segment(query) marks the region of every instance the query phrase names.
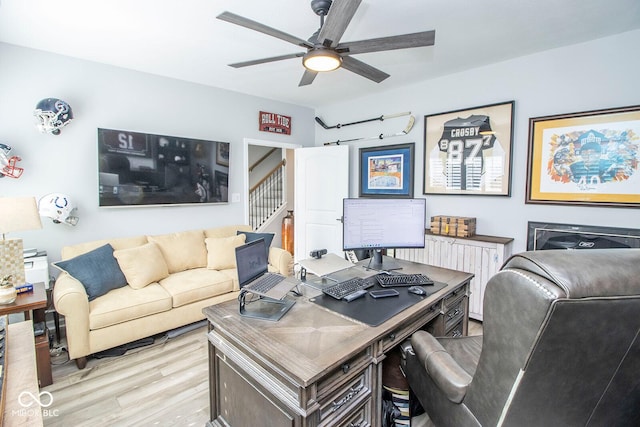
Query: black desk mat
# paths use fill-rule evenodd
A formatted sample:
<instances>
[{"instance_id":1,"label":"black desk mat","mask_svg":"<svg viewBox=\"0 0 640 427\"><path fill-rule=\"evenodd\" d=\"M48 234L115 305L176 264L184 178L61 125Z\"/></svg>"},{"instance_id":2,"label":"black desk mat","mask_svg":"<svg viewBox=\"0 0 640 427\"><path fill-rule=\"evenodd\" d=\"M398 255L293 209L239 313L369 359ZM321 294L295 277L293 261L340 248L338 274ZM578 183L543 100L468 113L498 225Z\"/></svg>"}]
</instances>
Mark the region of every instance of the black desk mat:
<instances>
[{"instance_id":1,"label":"black desk mat","mask_svg":"<svg viewBox=\"0 0 640 427\"><path fill-rule=\"evenodd\" d=\"M441 282L434 282L434 284L422 286L427 292L427 295L423 296L418 295L408 292L408 287L393 287L399 292L399 296L375 299L368 294L351 302L336 299L324 294L309 299L309 301L350 318L371 326L377 326L409 307L421 301L430 295L446 287L448 284ZM375 285L367 290L369 291L379 289L389 289Z\"/></svg>"}]
</instances>

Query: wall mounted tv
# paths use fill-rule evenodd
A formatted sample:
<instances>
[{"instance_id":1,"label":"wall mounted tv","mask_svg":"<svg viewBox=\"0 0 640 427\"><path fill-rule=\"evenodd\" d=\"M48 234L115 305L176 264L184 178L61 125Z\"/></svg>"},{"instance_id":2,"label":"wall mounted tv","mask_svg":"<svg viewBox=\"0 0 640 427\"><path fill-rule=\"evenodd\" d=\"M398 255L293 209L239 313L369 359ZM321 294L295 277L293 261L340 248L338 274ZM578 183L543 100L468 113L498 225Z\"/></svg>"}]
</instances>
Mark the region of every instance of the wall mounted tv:
<instances>
[{"instance_id":1,"label":"wall mounted tv","mask_svg":"<svg viewBox=\"0 0 640 427\"><path fill-rule=\"evenodd\" d=\"M156 206L219 203L228 203L229 143L111 129L98 128L99 207L108 207Z\"/></svg>"}]
</instances>

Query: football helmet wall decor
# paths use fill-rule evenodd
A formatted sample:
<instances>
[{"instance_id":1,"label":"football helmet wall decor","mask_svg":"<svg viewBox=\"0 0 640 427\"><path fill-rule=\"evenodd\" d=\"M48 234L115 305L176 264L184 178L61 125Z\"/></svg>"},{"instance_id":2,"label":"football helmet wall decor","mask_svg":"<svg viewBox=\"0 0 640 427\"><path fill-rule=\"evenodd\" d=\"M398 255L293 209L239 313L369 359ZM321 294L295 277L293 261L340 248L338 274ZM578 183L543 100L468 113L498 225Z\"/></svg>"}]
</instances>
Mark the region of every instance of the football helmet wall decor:
<instances>
[{"instance_id":1,"label":"football helmet wall decor","mask_svg":"<svg viewBox=\"0 0 640 427\"><path fill-rule=\"evenodd\" d=\"M57 98L47 98L39 101L34 112L37 121L36 125L40 132L55 135L59 135L62 127L66 126L73 118L73 113L70 105L66 102Z\"/></svg>"},{"instance_id":2,"label":"football helmet wall decor","mask_svg":"<svg viewBox=\"0 0 640 427\"><path fill-rule=\"evenodd\" d=\"M0 178L6 176L13 178L18 178L23 174L24 169L16 166L16 163L22 159L14 155L10 155L12 148L6 144L0 143Z\"/></svg>"},{"instance_id":3,"label":"football helmet wall decor","mask_svg":"<svg viewBox=\"0 0 640 427\"><path fill-rule=\"evenodd\" d=\"M79 219L77 215L77 208L67 195L60 193L51 193L41 197L38 203L39 213L42 216L51 218L54 223L57 224L63 223L70 226L75 226Z\"/></svg>"}]
</instances>

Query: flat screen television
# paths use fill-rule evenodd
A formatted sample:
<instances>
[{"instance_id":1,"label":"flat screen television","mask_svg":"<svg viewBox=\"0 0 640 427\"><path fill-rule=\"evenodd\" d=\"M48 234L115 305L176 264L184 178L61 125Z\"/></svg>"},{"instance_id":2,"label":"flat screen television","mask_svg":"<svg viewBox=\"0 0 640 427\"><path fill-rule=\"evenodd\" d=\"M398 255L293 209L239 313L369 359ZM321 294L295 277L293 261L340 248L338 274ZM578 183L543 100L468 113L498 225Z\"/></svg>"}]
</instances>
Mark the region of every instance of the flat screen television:
<instances>
[{"instance_id":1,"label":"flat screen television","mask_svg":"<svg viewBox=\"0 0 640 427\"><path fill-rule=\"evenodd\" d=\"M228 202L229 148L230 143L128 131L98 128L99 207L108 207L181 205Z\"/></svg>"},{"instance_id":2,"label":"flat screen television","mask_svg":"<svg viewBox=\"0 0 640 427\"><path fill-rule=\"evenodd\" d=\"M373 255L370 261L369 267L376 270L387 271L397 269L397 264L387 257L383 257L384 249L403 248L425 248L426 200L422 198L397 199L381 198L344 198L343 203L343 250L371 250Z\"/></svg>"}]
</instances>

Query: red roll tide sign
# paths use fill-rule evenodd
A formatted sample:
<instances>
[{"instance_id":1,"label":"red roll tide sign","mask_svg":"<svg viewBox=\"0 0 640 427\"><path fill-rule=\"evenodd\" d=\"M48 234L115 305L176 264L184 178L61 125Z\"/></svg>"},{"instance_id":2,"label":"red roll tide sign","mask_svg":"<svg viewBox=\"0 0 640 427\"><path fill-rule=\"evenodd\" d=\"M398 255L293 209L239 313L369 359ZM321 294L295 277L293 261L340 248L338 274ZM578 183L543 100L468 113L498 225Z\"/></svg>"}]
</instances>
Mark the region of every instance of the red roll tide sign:
<instances>
[{"instance_id":1,"label":"red roll tide sign","mask_svg":"<svg viewBox=\"0 0 640 427\"><path fill-rule=\"evenodd\" d=\"M291 117L269 112L259 111L259 130L262 131L290 135L291 133Z\"/></svg>"}]
</instances>

